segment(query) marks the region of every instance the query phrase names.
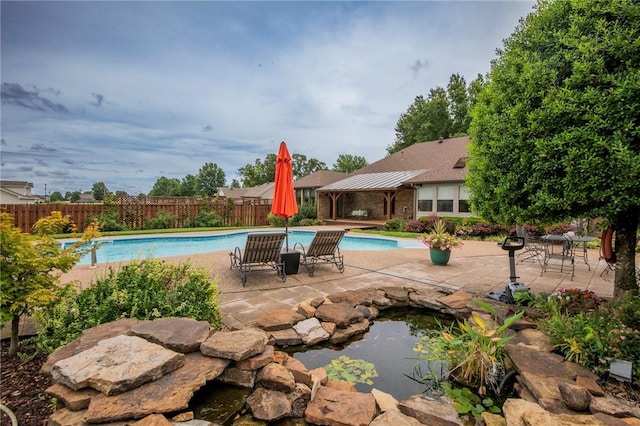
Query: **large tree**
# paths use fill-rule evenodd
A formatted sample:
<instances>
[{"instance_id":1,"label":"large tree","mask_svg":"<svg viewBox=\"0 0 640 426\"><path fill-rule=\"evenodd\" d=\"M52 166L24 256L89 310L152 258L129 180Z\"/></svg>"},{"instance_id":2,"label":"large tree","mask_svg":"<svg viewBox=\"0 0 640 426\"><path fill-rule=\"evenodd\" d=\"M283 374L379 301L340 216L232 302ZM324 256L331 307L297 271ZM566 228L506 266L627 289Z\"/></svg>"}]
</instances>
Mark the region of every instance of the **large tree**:
<instances>
[{"instance_id":1,"label":"large tree","mask_svg":"<svg viewBox=\"0 0 640 426\"><path fill-rule=\"evenodd\" d=\"M478 96L472 115L468 185L471 190L471 204L474 212L486 218L506 223L523 223L529 221L553 221L574 218L605 218L616 230L615 250L617 261L614 296L638 287L635 275L635 250L640 209L640 2L632 0L559 0L539 2L532 13L526 17L504 43L492 65L485 87Z\"/></svg>"},{"instance_id":2,"label":"large tree","mask_svg":"<svg viewBox=\"0 0 640 426\"><path fill-rule=\"evenodd\" d=\"M176 196L180 195L181 183L179 179L175 178L168 178L162 175L154 184L149 194L151 196Z\"/></svg>"},{"instance_id":3,"label":"large tree","mask_svg":"<svg viewBox=\"0 0 640 426\"><path fill-rule=\"evenodd\" d=\"M361 156L346 154L339 154L337 159L332 168L333 172L334 171L345 173L349 173L355 171L368 165L368 163L365 157Z\"/></svg>"},{"instance_id":4,"label":"large tree","mask_svg":"<svg viewBox=\"0 0 640 426\"><path fill-rule=\"evenodd\" d=\"M94 199L98 201L102 201L110 192L104 182L97 182L93 184L92 188L92 192Z\"/></svg>"},{"instance_id":5,"label":"large tree","mask_svg":"<svg viewBox=\"0 0 640 426\"><path fill-rule=\"evenodd\" d=\"M393 145L387 147L388 154L392 154L416 143L451 137L462 136L467 134L470 121L469 111L475 101L476 95L483 82L483 78L480 74L468 86L463 76L457 73L451 75L446 90L439 86L430 90L426 98L420 95L415 98L413 103L405 113L401 114L395 128L396 140Z\"/></svg>"},{"instance_id":6,"label":"large tree","mask_svg":"<svg viewBox=\"0 0 640 426\"><path fill-rule=\"evenodd\" d=\"M260 185L266 183L273 182L275 178L275 167L277 154L273 153L268 153L263 161L256 159L253 165L249 164L237 169L242 181L243 187L251 187ZM298 179L319 170L326 170L327 168L325 163L313 158L309 159L304 155L295 153L291 155L292 159L293 177Z\"/></svg>"},{"instance_id":7,"label":"large tree","mask_svg":"<svg viewBox=\"0 0 640 426\"><path fill-rule=\"evenodd\" d=\"M224 186L226 178L224 171L215 163L205 163L199 170L196 178L198 185L198 190L199 194L204 195L213 196L217 193L219 188Z\"/></svg>"}]
</instances>

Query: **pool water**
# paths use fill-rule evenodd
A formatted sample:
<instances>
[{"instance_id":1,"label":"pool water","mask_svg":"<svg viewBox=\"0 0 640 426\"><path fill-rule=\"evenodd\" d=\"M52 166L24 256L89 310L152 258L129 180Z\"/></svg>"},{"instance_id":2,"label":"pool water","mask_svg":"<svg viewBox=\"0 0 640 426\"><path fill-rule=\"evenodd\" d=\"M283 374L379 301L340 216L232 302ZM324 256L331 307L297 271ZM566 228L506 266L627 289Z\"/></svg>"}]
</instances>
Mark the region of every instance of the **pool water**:
<instances>
[{"instance_id":1,"label":"pool water","mask_svg":"<svg viewBox=\"0 0 640 426\"><path fill-rule=\"evenodd\" d=\"M96 252L96 259L97 263L128 261L154 257L167 257L221 251L232 251L237 247L244 248L248 232L239 232L223 233L212 235L183 235L111 238L101 238L95 241L99 243ZM365 237L345 235L339 246L341 250L375 250L394 249L406 247L419 247L417 241L400 241L393 239L374 237ZM300 243L307 247L316 232L308 231L289 230L289 248L293 249L294 243ZM78 261L82 265L91 264L91 257L89 252ZM73 242L65 242L66 247Z\"/></svg>"}]
</instances>

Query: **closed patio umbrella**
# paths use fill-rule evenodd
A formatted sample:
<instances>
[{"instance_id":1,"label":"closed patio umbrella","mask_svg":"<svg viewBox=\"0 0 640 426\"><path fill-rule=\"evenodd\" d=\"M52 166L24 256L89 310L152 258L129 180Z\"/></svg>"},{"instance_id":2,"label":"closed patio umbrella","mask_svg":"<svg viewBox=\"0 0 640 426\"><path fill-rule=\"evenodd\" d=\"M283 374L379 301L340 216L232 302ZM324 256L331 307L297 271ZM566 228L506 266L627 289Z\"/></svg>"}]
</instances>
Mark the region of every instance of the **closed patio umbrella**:
<instances>
[{"instance_id":1,"label":"closed patio umbrella","mask_svg":"<svg viewBox=\"0 0 640 426\"><path fill-rule=\"evenodd\" d=\"M278 154L276 159L274 192L271 213L284 219L286 238L286 250L289 251L288 240L288 219L298 213L298 209L293 184L293 176L291 158L285 142L283 141L280 145Z\"/></svg>"}]
</instances>

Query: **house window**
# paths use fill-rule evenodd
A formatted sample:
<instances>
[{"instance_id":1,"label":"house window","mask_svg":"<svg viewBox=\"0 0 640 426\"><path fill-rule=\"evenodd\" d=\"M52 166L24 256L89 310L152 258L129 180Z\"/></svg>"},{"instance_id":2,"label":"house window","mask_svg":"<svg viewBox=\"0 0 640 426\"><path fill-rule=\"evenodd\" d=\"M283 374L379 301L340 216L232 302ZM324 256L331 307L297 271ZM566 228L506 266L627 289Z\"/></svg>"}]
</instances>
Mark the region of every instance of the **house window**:
<instances>
[{"instance_id":1,"label":"house window","mask_svg":"<svg viewBox=\"0 0 640 426\"><path fill-rule=\"evenodd\" d=\"M438 187L437 194L437 212L453 212L454 200L454 186L450 185L442 185Z\"/></svg>"},{"instance_id":2,"label":"house window","mask_svg":"<svg viewBox=\"0 0 640 426\"><path fill-rule=\"evenodd\" d=\"M313 189L304 189L304 199L303 204L315 205L315 190Z\"/></svg>"},{"instance_id":3,"label":"house window","mask_svg":"<svg viewBox=\"0 0 640 426\"><path fill-rule=\"evenodd\" d=\"M459 185L459 192L458 211L466 213L470 212L469 205L469 192L467 187L463 185Z\"/></svg>"},{"instance_id":4,"label":"house window","mask_svg":"<svg viewBox=\"0 0 640 426\"><path fill-rule=\"evenodd\" d=\"M418 187L418 191L417 210L420 212L433 212L434 188L432 185L425 185L419 188Z\"/></svg>"}]
</instances>

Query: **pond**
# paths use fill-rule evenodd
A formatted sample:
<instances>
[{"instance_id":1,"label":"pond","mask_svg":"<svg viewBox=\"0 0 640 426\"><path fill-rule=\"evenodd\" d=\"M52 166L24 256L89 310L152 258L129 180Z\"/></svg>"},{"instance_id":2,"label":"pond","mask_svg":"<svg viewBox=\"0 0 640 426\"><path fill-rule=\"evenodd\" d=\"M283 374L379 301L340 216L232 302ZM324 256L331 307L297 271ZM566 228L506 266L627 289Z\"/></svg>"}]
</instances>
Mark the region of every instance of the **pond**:
<instances>
[{"instance_id":1,"label":"pond","mask_svg":"<svg viewBox=\"0 0 640 426\"><path fill-rule=\"evenodd\" d=\"M392 309L388 311L382 311L379 317L375 319L366 333L349 342L339 345L324 344L311 347L291 347L279 350L287 352L299 360L309 369L327 366L334 362L339 370L343 367L343 375L357 374L362 381L354 385L359 392L369 392L374 388L392 395L398 400L404 400L415 394L425 392L427 387L413 378L417 363L416 354L413 349L427 330L439 329L450 324L453 318L439 315L426 314L423 310L399 309ZM197 418L226 425L232 417L243 408L245 400L251 390L240 389L215 383L202 389L194 398L191 405ZM355 368L374 367L376 376L368 369L366 374ZM421 374L426 374L427 364L420 362ZM430 366L437 375L441 366ZM337 369L329 367L330 371Z\"/></svg>"}]
</instances>

